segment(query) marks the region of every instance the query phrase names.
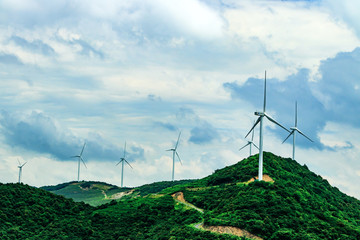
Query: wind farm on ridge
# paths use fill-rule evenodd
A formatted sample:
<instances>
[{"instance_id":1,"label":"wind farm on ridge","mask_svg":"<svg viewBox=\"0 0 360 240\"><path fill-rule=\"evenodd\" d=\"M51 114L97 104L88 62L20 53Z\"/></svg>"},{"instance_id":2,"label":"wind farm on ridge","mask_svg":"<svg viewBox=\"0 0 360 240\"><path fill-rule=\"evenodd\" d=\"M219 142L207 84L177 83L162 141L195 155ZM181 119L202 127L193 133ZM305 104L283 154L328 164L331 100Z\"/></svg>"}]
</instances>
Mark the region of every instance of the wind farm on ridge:
<instances>
[{"instance_id":1,"label":"wind farm on ridge","mask_svg":"<svg viewBox=\"0 0 360 240\"><path fill-rule=\"evenodd\" d=\"M303 136L310 141L313 142L311 139L302 132L300 130L297 126L298 119L297 108L297 100L295 103L295 126L288 129L274 119L266 112L267 95L266 81L267 83L266 74L265 70L264 84L263 101L263 109L261 112L257 111L253 114L258 117L256 121L254 121L253 125L247 134L246 133L245 140L251 133L251 140L248 140L247 144L240 148L239 151L245 148L245 147L249 147L249 151L250 157L252 154L252 146L259 150L259 158L258 175L257 179L262 182L263 178L263 167L264 131L264 117L284 130L289 133L288 135L282 143L286 142L286 141L291 135L293 136L292 153L292 159L295 160L295 155L296 139L295 141L296 132ZM177 150L179 146L181 134L181 131L180 131L176 142L174 148L166 150L172 152L172 162L171 177L171 181L175 181L175 172L176 158L182 166L182 162ZM120 159L116 166L121 163L121 187L123 187L124 179L124 168L125 162L132 170L133 168L126 158L126 140L123 149L123 155ZM83 158L83 154L86 146L86 141L85 141L79 155L70 156L73 158L77 158L77 181L80 182L80 171L81 161L85 168L87 167ZM259 133L259 145L257 146L254 141L255 129L258 124L260 124ZM27 162L21 165L19 161L19 179L18 181L20 184L21 180L22 168Z\"/></svg>"}]
</instances>

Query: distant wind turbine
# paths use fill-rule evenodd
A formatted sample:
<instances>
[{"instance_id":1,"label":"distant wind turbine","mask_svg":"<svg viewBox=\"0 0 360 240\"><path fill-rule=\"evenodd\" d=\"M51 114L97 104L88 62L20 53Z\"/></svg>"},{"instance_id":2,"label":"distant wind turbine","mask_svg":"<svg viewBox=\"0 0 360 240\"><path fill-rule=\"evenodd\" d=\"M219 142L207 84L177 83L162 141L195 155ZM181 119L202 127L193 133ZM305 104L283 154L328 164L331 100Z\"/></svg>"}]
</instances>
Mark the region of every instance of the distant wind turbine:
<instances>
[{"instance_id":1,"label":"distant wind turbine","mask_svg":"<svg viewBox=\"0 0 360 240\"><path fill-rule=\"evenodd\" d=\"M27 162L26 162L22 164L21 164L19 160L18 159L19 167L18 165L19 171L19 176L18 183L22 183L21 182L22 169L23 167Z\"/></svg>"},{"instance_id":2,"label":"distant wind turbine","mask_svg":"<svg viewBox=\"0 0 360 240\"><path fill-rule=\"evenodd\" d=\"M123 183L124 169L124 165L125 161L131 168L133 168L126 159L125 156L126 158L126 143L125 141L124 152L122 159L121 157L120 160L116 165L116 166L121 163L122 163L121 181L121 187L123 187Z\"/></svg>"},{"instance_id":3,"label":"distant wind turbine","mask_svg":"<svg viewBox=\"0 0 360 240\"><path fill-rule=\"evenodd\" d=\"M290 133L283 142L284 143L292 134L293 136L293 152L292 159L295 160L295 150L296 140L295 142L296 136L296 132L297 132L302 135L310 141L313 142L313 140L312 140L303 133L297 128L297 102L295 102L295 127L290 127L291 131Z\"/></svg>"},{"instance_id":4,"label":"distant wind turbine","mask_svg":"<svg viewBox=\"0 0 360 240\"><path fill-rule=\"evenodd\" d=\"M274 123L279 126L285 130L290 133L290 131L276 121L266 113L266 70L265 72L265 76L264 93L264 97L263 112L255 112L254 114L257 116L259 116L252 128L250 130L245 137L245 138L251 133L258 123L260 123L259 150L259 165L258 180L261 181L263 176L263 118L265 117L270 121Z\"/></svg>"},{"instance_id":5,"label":"distant wind turbine","mask_svg":"<svg viewBox=\"0 0 360 240\"><path fill-rule=\"evenodd\" d=\"M181 160L178 153L177 152L177 148L178 146L181 133L181 131L180 131L175 147L171 149L165 150L168 151L172 151L173 153L173 159L172 174L172 181L174 181L174 177L175 165L175 155L177 156L180 163L182 164Z\"/></svg>"},{"instance_id":6,"label":"distant wind turbine","mask_svg":"<svg viewBox=\"0 0 360 240\"><path fill-rule=\"evenodd\" d=\"M86 144L86 142L85 142L82 149L80 154L78 155L72 156L72 158L78 158L78 176L77 180L79 183L80 173L80 162L81 160L84 165L86 169L87 168L85 163L82 157L83 152Z\"/></svg>"},{"instance_id":7,"label":"distant wind turbine","mask_svg":"<svg viewBox=\"0 0 360 240\"><path fill-rule=\"evenodd\" d=\"M259 149L253 141L254 137L254 128L252 131L252 135L251 140L248 140L248 143L239 149L239 151L243 149L248 146L249 146L250 155L249 156L253 155L252 154L252 145L256 147L258 149ZM255 120L254 123L255 125Z\"/></svg>"}]
</instances>

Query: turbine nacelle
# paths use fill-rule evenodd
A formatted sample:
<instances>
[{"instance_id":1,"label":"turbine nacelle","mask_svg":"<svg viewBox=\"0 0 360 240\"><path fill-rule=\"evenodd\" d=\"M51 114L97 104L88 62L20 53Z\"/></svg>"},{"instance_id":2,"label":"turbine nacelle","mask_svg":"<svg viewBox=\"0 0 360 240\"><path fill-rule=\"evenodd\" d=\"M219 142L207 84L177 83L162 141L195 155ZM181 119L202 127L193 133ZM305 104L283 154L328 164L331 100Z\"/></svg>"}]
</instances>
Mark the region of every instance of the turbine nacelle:
<instances>
[{"instance_id":1,"label":"turbine nacelle","mask_svg":"<svg viewBox=\"0 0 360 240\"><path fill-rule=\"evenodd\" d=\"M254 115L259 116L264 116L267 115L263 112L254 112Z\"/></svg>"}]
</instances>

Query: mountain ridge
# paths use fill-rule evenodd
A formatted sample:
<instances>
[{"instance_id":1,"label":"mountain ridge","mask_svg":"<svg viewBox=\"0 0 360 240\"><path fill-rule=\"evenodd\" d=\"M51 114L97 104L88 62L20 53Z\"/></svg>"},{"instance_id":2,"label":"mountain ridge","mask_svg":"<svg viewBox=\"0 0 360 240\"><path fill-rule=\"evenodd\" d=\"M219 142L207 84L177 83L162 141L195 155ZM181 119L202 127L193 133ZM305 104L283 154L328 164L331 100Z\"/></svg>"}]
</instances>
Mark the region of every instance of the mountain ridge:
<instances>
[{"instance_id":1,"label":"mountain ridge","mask_svg":"<svg viewBox=\"0 0 360 240\"><path fill-rule=\"evenodd\" d=\"M7 206L9 211L25 217L47 236L51 235L52 225L44 224L47 220L39 221L39 211L35 212L29 204L34 204L35 208L44 209L49 208L53 218L61 223L54 225L58 232L73 239L109 239L247 239L245 235L241 237L223 233L219 234L210 232L211 226L216 227L222 231L226 229L240 229L262 239L360 239L360 201L343 193L331 185L324 179L290 158L283 158L265 151L264 156L264 171L273 181L248 181L257 175L258 158L256 154L233 165L217 170L212 174L202 179L186 181L166 187L166 183L155 183L138 187L143 189L95 207L58 196L46 191L19 184L9 185L0 184L1 208ZM0 211L1 216L6 220L0 229L0 237L20 232L25 235L31 235L27 226L19 225L8 212ZM72 224L62 218L64 214L78 222L82 231L73 233L61 228ZM69 209L74 209L74 213L61 211L53 211L53 202L61 205L66 203ZM175 198L173 194L180 193L187 205ZM31 214L26 214L20 209L24 209ZM200 228L199 222L207 227ZM23 239L10 237L5 239Z\"/></svg>"}]
</instances>

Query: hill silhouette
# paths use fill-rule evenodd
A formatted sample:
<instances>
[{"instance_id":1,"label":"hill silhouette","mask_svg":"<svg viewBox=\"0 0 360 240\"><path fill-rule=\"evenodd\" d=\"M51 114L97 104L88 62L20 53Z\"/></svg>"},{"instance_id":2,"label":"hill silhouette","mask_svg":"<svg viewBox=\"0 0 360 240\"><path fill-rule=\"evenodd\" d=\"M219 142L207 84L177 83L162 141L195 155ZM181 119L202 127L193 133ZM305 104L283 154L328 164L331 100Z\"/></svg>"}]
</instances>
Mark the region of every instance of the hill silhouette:
<instances>
[{"instance_id":1,"label":"hill silhouette","mask_svg":"<svg viewBox=\"0 0 360 240\"><path fill-rule=\"evenodd\" d=\"M252 156L235 164L216 171L208 177L194 181L187 181L172 185L164 182L150 184L134 189L124 189L131 192L105 204L95 207L56 195L44 190L20 184L0 184L0 239L7 239L271 239L360 239L360 201L341 192L336 188L331 186L325 179L289 158L283 158L267 152L264 155L264 171L268 181L253 181L257 175L258 155ZM46 187L47 191L64 189L74 183L68 183L61 186ZM100 183L92 182L83 182L89 187Z\"/></svg>"}]
</instances>

